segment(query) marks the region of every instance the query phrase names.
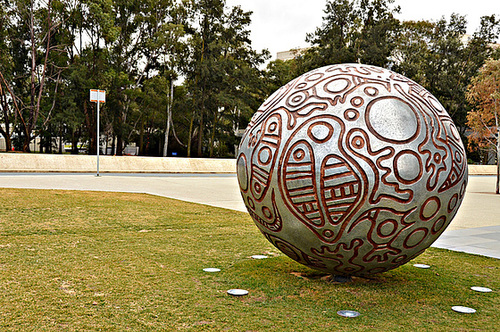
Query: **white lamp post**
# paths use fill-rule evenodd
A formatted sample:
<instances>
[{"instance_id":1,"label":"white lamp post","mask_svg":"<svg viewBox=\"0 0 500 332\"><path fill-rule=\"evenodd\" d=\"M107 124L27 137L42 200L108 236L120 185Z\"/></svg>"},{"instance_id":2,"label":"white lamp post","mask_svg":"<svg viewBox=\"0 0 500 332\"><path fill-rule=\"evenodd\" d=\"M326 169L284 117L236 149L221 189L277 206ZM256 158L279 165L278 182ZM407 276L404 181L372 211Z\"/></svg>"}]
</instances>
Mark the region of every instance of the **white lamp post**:
<instances>
[{"instance_id":1,"label":"white lamp post","mask_svg":"<svg viewBox=\"0 0 500 332\"><path fill-rule=\"evenodd\" d=\"M99 122L100 116L100 103L104 103L105 101L105 94L106 94L105 90L90 89L90 101L92 102L96 102L97 104L97 138L96 136L97 143L96 141L97 149L97 172L96 176L100 176L99 173L99 165L100 143L100 120Z\"/></svg>"}]
</instances>

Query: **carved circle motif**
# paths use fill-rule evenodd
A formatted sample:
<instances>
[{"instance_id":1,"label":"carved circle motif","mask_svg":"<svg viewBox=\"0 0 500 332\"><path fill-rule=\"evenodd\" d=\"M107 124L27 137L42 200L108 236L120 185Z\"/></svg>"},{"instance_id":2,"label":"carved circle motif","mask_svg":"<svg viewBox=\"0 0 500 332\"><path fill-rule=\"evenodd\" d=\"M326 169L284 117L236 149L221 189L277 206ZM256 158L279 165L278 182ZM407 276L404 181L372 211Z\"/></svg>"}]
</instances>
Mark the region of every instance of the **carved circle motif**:
<instances>
[{"instance_id":1,"label":"carved circle motif","mask_svg":"<svg viewBox=\"0 0 500 332\"><path fill-rule=\"evenodd\" d=\"M295 79L275 92L259 109L252 119L241 141L237 163L237 174L242 196L249 212L258 227L269 241L291 258L305 265L339 275L365 275L387 271L403 264L420 254L437 239L454 217L463 199L467 178L467 168L465 151L456 128L441 104L430 93L414 82L398 74L378 67L355 64L342 64L320 68Z\"/></svg>"}]
</instances>

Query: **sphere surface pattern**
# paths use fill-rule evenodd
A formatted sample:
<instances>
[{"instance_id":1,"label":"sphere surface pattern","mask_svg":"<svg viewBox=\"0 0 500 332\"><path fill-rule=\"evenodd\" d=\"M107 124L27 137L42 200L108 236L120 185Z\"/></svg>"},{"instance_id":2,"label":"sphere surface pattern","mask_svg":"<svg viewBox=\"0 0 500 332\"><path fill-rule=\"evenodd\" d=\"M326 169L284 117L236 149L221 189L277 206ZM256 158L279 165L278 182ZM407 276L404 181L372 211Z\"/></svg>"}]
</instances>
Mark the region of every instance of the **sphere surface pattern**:
<instances>
[{"instance_id":1,"label":"sphere surface pattern","mask_svg":"<svg viewBox=\"0 0 500 332\"><path fill-rule=\"evenodd\" d=\"M251 216L260 230L271 243L291 258L305 265L339 275L366 275L387 271L408 262L429 247L449 224L459 208L466 188L467 168L465 151L458 132L447 112L434 96L410 79L388 70L377 67L357 64L343 64L320 68L304 74L282 87L266 100L253 117L241 141L237 161L237 173L242 197Z\"/></svg>"}]
</instances>

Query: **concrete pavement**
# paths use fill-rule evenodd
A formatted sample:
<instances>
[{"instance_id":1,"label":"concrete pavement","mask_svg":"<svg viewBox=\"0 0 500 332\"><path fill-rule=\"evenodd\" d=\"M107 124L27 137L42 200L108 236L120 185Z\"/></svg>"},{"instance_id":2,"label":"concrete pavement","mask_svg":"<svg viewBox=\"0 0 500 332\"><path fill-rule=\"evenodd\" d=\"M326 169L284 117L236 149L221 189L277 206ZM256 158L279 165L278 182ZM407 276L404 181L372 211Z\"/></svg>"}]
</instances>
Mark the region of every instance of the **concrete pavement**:
<instances>
[{"instance_id":1,"label":"concrete pavement","mask_svg":"<svg viewBox=\"0 0 500 332\"><path fill-rule=\"evenodd\" d=\"M246 212L246 209L241 199L235 174L199 174L195 175L179 174L105 174L98 177L93 174L41 173L0 173L0 187L13 188L52 189L144 193ZM496 176L470 176L466 195L458 214L447 229L432 246L436 247L492 257L500 259L500 195L494 195Z\"/></svg>"}]
</instances>

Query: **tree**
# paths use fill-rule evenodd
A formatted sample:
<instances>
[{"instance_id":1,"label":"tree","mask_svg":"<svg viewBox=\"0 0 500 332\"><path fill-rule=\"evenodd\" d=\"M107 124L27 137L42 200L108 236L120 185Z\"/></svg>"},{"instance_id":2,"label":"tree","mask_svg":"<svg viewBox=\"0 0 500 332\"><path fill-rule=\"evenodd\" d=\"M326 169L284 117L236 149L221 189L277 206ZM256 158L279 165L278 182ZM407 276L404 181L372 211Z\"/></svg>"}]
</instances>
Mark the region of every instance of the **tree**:
<instances>
[{"instance_id":1,"label":"tree","mask_svg":"<svg viewBox=\"0 0 500 332\"><path fill-rule=\"evenodd\" d=\"M172 114L173 110L174 82L180 75L187 51L186 43L184 41L187 12L189 4L183 2L177 3L172 0L149 0L144 2L140 13L141 17L141 23L139 35L141 36L140 47L136 50L143 56L143 60L146 64L140 78L149 79L152 73L156 71L158 75L163 77L169 81L169 83L164 91L164 95L168 97L164 102L166 114L164 125L165 126L164 133L163 156L167 156L168 152L169 138L171 132L175 134L173 118Z\"/></svg>"},{"instance_id":2,"label":"tree","mask_svg":"<svg viewBox=\"0 0 500 332\"><path fill-rule=\"evenodd\" d=\"M201 0L193 2L193 12L190 43L191 54L186 73L186 85L194 103L190 121L187 152L190 157L193 139L197 140L197 156L201 156L207 152L210 157L214 155L217 141L220 149L229 144L230 137L234 137L232 130L232 125L236 119L238 113L235 109L245 113L250 109L255 109L262 96L259 80L260 74L258 67L269 54L265 52L259 54L252 49L249 37L250 12L245 12L239 7L230 8L226 11L225 0Z\"/></svg>"},{"instance_id":3,"label":"tree","mask_svg":"<svg viewBox=\"0 0 500 332\"><path fill-rule=\"evenodd\" d=\"M333 0L327 2L322 26L317 28L315 32L307 35L306 40L314 46L304 55L303 60L306 64L305 71L318 67L331 64L355 62L370 64L384 67L391 63L390 56L394 48L399 25L399 21L393 15L399 11L399 7L391 8L395 0Z\"/></svg>"},{"instance_id":4,"label":"tree","mask_svg":"<svg viewBox=\"0 0 500 332\"><path fill-rule=\"evenodd\" d=\"M11 48L11 43L9 39L9 34L10 18L8 14L7 7L8 3L2 0L0 8L0 111L0 123L4 123L2 127L0 124L0 134L4 137L6 144L6 151L10 151L12 147L11 136L11 125L13 121L14 109L13 101L7 84L12 80L11 76L13 67L13 63L11 55L9 51Z\"/></svg>"},{"instance_id":5,"label":"tree","mask_svg":"<svg viewBox=\"0 0 500 332\"><path fill-rule=\"evenodd\" d=\"M298 60L295 58L284 61L282 60L276 60L272 61L267 65L266 70L264 74L266 83L266 94L270 95L284 85L299 75L300 69L297 68Z\"/></svg>"},{"instance_id":6,"label":"tree","mask_svg":"<svg viewBox=\"0 0 500 332\"><path fill-rule=\"evenodd\" d=\"M497 173L496 190L496 194L500 194L500 60L488 60L485 64L479 71L478 75L472 79L467 91L467 100L475 107L467 114L467 125L474 131L470 137L469 142L469 147L474 147L474 143L480 148L496 151Z\"/></svg>"},{"instance_id":7,"label":"tree","mask_svg":"<svg viewBox=\"0 0 500 332\"><path fill-rule=\"evenodd\" d=\"M62 6L58 0L37 1L33 0L17 0L9 1L5 0L4 5L10 20L10 25L6 36L13 64L10 68L11 73L4 73L9 68L1 68L0 77L3 87L7 90L21 128L20 134L23 136L22 151L29 151L29 145L31 141L44 105L44 99L56 97L60 74L63 68L59 68L54 62L51 53L61 51L61 45L54 44L54 36L58 33L61 17L57 15L56 8ZM52 86L53 92L47 91L50 81L55 82ZM43 125L46 125L50 115L46 114ZM49 106L48 114L53 109ZM47 105L54 105L50 101Z\"/></svg>"},{"instance_id":8,"label":"tree","mask_svg":"<svg viewBox=\"0 0 500 332\"><path fill-rule=\"evenodd\" d=\"M465 93L472 77L476 74L478 70L491 55L493 51L490 45L494 42L499 35L499 22L494 15L482 17L479 29L470 38L466 39L467 22L464 16L454 14L447 20L443 18L435 23L426 21L412 22L403 22L397 45L393 53L395 61L392 69L416 81L432 93L440 101L450 114L462 135L466 132L466 117L469 107L466 100Z\"/></svg>"}]
</instances>

